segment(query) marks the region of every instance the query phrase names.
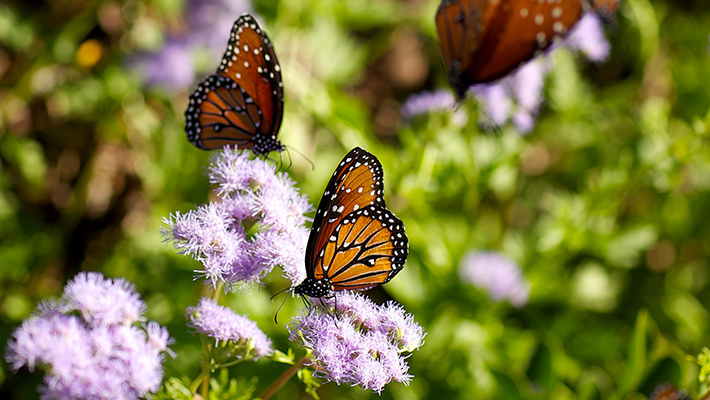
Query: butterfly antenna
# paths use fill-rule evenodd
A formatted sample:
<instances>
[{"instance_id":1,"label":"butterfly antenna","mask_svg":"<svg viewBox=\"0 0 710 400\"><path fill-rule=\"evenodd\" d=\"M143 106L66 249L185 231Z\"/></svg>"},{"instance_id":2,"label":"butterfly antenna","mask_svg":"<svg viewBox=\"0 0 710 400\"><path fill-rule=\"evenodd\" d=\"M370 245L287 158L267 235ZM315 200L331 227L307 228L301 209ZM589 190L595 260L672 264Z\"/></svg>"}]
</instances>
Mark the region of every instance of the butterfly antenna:
<instances>
[{"instance_id":1,"label":"butterfly antenna","mask_svg":"<svg viewBox=\"0 0 710 400\"><path fill-rule=\"evenodd\" d=\"M338 310L337 301L337 297L334 293L333 298L334 296L334 307L332 316L334 320L336 327L337 328L339 329L338 324L338 320L335 316Z\"/></svg>"},{"instance_id":2,"label":"butterfly antenna","mask_svg":"<svg viewBox=\"0 0 710 400\"><path fill-rule=\"evenodd\" d=\"M277 320L278 314L282 308L288 296L285 296L284 299L275 314L274 319L275 322L278 326L278 322ZM275 297L283 293L288 291L290 292L292 287L288 287L278 292L271 297L270 299L271 303Z\"/></svg>"},{"instance_id":3,"label":"butterfly antenna","mask_svg":"<svg viewBox=\"0 0 710 400\"><path fill-rule=\"evenodd\" d=\"M281 152L279 152L279 166L278 170L280 171L284 163L283 158L283 153Z\"/></svg>"},{"instance_id":4,"label":"butterfly antenna","mask_svg":"<svg viewBox=\"0 0 710 400\"><path fill-rule=\"evenodd\" d=\"M289 161L289 165L287 169L288 170L290 170L293 164L293 159L290 153L290 148L284 146L284 148L286 151L288 155ZM283 153L284 152L280 153L283 154Z\"/></svg>"},{"instance_id":5,"label":"butterfly antenna","mask_svg":"<svg viewBox=\"0 0 710 400\"><path fill-rule=\"evenodd\" d=\"M495 122L485 108L481 107L479 101L479 110L486 120L486 123L480 125L484 126L484 129L487 128L491 130L496 136L501 137L502 135L502 131L499 124Z\"/></svg>"},{"instance_id":6,"label":"butterfly antenna","mask_svg":"<svg viewBox=\"0 0 710 400\"><path fill-rule=\"evenodd\" d=\"M308 300L306 296L301 296L301 298L304 304L304 308L305 306L309 311L309 313L312 306L312 305L309 300Z\"/></svg>"},{"instance_id":7,"label":"butterfly antenna","mask_svg":"<svg viewBox=\"0 0 710 400\"><path fill-rule=\"evenodd\" d=\"M296 149L286 145L285 146L289 151L292 150L303 157L303 158L311 164L313 171L315 168L315 164L307 157L301 152ZM290 156L290 153L289 154Z\"/></svg>"}]
</instances>

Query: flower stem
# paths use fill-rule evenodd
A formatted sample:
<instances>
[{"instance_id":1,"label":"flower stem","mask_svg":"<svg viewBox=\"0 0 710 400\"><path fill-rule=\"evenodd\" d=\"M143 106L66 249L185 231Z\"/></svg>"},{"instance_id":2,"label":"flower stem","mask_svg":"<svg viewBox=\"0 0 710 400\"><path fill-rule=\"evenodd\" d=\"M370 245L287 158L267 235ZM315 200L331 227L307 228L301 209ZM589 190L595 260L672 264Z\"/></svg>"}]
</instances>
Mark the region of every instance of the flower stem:
<instances>
[{"instance_id":1,"label":"flower stem","mask_svg":"<svg viewBox=\"0 0 710 400\"><path fill-rule=\"evenodd\" d=\"M193 382L190 386L190 389L189 387L191 393L195 394L200 386L202 384L207 380L208 382L209 376L209 369L208 369L203 366L203 368L200 374ZM203 385L202 391L204 392L204 387ZM207 395L205 394L207 393L202 393L203 394Z\"/></svg>"},{"instance_id":2,"label":"flower stem","mask_svg":"<svg viewBox=\"0 0 710 400\"><path fill-rule=\"evenodd\" d=\"M203 350L203 354L202 367L200 375L194 381L190 388L191 393L196 394L199 387L203 400L208 398L207 397L209 386L209 380L210 374L213 368L209 359L211 351L211 344L207 343L204 337L201 337L202 344Z\"/></svg>"},{"instance_id":3,"label":"flower stem","mask_svg":"<svg viewBox=\"0 0 710 400\"><path fill-rule=\"evenodd\" d=\"M259 397L260 399L264 400L268 400L272 396L294 375L302 368L307 364L311 362L310 356L305 356L299 360L293 365L290 367L265 390Z\"/></svg>"}]
</instances>

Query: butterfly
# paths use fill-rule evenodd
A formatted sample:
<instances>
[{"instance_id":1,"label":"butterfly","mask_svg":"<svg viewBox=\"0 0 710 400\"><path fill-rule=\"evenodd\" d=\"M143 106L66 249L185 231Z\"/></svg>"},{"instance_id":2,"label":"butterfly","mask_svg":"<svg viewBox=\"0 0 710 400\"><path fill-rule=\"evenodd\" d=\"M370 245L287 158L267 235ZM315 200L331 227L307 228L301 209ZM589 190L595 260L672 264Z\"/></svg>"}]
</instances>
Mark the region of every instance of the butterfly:
<instances>
[{"instance_id":1,"label":"butterfly","mask_svg":"<svg viewBox=\"0 0 710 400\"><path fill-rule=\"evenodd\" d=\"M282 76L280 66L271 42L252 16L245 13L234 23L226 50L216 73L207 77L190 96L188 107L185 113L185 130L189 141L197 147L209 150L221 148L227 145L234 145L243 149L250 149L256 154L266 154L272 151L281 151L285 148L276 138L281 125L284 105Z\"/></svg>"},{"instance_id":2,"label":"butterfly","mask_svg":"<svg viewBox=\"0 0 710 400\"><path fill-rule=\"evenodd\" d=\"M389 281L402 269L408 254L408 241L402 221L386 208L383 193L383 169L378 159L370 153L358 147L351 150L339 164L327 185L318 207L307 244L305 261L307 278L293 290L295 294L316 297L330 296L334 291L351 290L366 290Z\"/></svg>"},{"instance_id":3,"label":"butterfly","mask_svg":"<svg viewBox=\"0 0 710 400\"><path fill-rule=\"evenodd\" d=\"M563 37L578 21L585 12L592 8L591 0L558 0L554 1L526 0L443 0L439 5L435 19L438 36L450 84L460 100L464 97L467 90L471 85L493 81L506 75Z\"/></svg>"}]
</instances>

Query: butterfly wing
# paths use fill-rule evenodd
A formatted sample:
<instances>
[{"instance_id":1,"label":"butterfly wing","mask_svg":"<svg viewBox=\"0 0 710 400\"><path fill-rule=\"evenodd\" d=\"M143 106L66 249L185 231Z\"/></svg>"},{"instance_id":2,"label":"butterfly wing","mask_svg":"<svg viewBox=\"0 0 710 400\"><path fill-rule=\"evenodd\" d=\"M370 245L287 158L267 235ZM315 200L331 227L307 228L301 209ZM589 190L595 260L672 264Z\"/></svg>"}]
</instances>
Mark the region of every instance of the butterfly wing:
<instances>
[{"instance_id":1,"label":"butterfly wing","mask_svg":"<svg viewBox=\"0 0 710 400\"><path fill-rule=\"evenodd\" d=\"M251 15L243 15L235 23L232 29L229 43L218 70L218 74L207 77L191 95L185 115L185 129L189 141L198 147L209 150L221 148L227 145L235 145L240 148L250 149L257 154L265 154L275 150L282 151L284 147L278 140L276 136L281 125L283 110L283 85L279 65L271 43Z\"/></svg>"},{"instance_id":2,"label":"butterfly wing","mask_svg":"<svg viewBox=\"0 0 710 400\"><path fill-rule=\"evenodd\" d=\"M403 224L391 211L376 205L370 205L351 213L341 220L317 257L314 272L315 279L327 278L332 284L332 290L364 290L389 281L402 269L408 253L408 243Z\"/></svg>"},{"instance_id":3,"label":"butterfly wing","mask_svg":"<svg viewBox=\"0 0 710 400\"><path fill-rule=\"evenodd\" d=\"M283 94L283 85L280 66L271 42L255 20L251 15L245 14L236 21L232 29L229 44L218 69L218 73L235 81L254 101L259 106L261 122L257 127L259 133L269 136L276 134L280 128L282 120L284 103Z\"/></svg>"},{"instance_id":4,"label":"butterfly wing","mask_svg":"<svg viewBox=\"0 0 710 400\"><path fill-rule=\"evenodd\" d=\"M252 98L237 83L226 77L218 75L211 75L202 82L190 97L187 111L185 112L187 138L198 147L209 150L216 149L232 144L242 148L251 148L253 144L253 138L260 120L259 111Z\"/></svg>"},{"instance_id":5,"label":"butterfly wing","mask_svg":"<svg viewBox=\"0 0 710 400\"><path fill-rule=\"evenodd\" d=\"M471 65L472 57L482 44L482 32L492 17L496 7L489 7L489 0L473 0L469 1L455 0L445 0L440 3L436 14L435 21L440 45L450 84L461 98L472 82L466 81L467 77L464 73Z\"/></svg>"},{"instance_id":6,"label":"butterfly wing","mask_svg":"<svg viewBox=\"0 0 710 400\"><path fill-rule=\"evenodd\" d=\"M445 0L440 6L436 22L450 83L461 99L471 84L490 82L503 77L563 37L580 18L583 12L590 8L589 0L559 0L555 1L513 0L487 1L477 0Z\"/></svg>"},{"instance_id":7,"label":"butterfly wing","mask_svg":"<svg viewBox=\"0 0 710 400\"><path fill-rule=\"evenodd\" d=\"M361 148L357 147L350 151L337 167L326 188L317 210L311 230L306 251L306 263L308 276L312 278L316 270L311 267L317 265L317 259L332 236L334 231L344 217L351 213L370 205L378 205L384 209L385 204L383 193L383 171L380 163L375 156Z\"/></svg>"},{"instance_id":8,"label":"butterfly wing","mask_svg":"<svg viewBox=\"0 0 710 400\"><path fill-rule=\"evenodd\" d=\"M509 0L499 3L496 7L496 17L492 19L489 30L484 35L484 43L474 55L476 68L469 68L468 73L470 79L474 82L486 82L497 79L507 74L542 51L561 39L576 23L581 17L585 3L581 0L563 0L555 2L544 2L520 0Z\"/></svg>"}]
</instances>

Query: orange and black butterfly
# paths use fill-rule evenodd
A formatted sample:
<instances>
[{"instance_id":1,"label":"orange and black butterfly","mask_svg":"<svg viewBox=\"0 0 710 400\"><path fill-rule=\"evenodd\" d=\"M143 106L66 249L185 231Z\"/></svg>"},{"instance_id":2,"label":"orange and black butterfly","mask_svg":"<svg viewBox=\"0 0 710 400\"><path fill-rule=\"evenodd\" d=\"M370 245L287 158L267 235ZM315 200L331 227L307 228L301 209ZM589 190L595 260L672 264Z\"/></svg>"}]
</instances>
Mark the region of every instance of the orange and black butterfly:
<instances>
[{"instance_id":1,"label":"orange and black butterfly","mask_svg":"<svg viewBox=\"0 0 710 400\"><path fill-rule=\"evenodd\" d=\"M562 38L579 20L585 12L593 8L615 11L609 4L617 4L619 0L561 0L551 1L529 0L443 0L438 7L435 21L449 82L460 100L471 85L493 81L506 75Z\"/></svg>"},{"instance_id":2,"label":"orange and black butterfly","mask_svg":"<svg viewBox=\"0 0 710 400\"><path fill-rule=\"evenodd\" d=\"M250 149L257 154L265 154L275 150L281 152L285 147L276 139L282 120L284 103L281 70L271 42L252 16L245 13L234 23L228 45L216 74L208 76L190 96L188 107L185 113L185 128L189 142L200 148L210 150L232 145L245 149Z\"/></svg>"},{"instance_id":3,"label":"orange and black butterfly","mask_svg":"<svg viewBox=\"0 0 710 400\"><path fill-rule=\"evenodd\" d=\"M306 249L306 279L294 289L294 293L314 297L330 296L333 291L352 290L361 291L388 282L402 269L408 253L408 241L402 221L386 208L383 193L383 169L378 159L370 153L358 147L350 151L338 166L326 187L315 216Z\"/></svg>"}]
</instances>

